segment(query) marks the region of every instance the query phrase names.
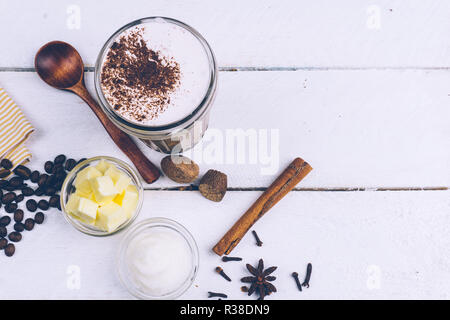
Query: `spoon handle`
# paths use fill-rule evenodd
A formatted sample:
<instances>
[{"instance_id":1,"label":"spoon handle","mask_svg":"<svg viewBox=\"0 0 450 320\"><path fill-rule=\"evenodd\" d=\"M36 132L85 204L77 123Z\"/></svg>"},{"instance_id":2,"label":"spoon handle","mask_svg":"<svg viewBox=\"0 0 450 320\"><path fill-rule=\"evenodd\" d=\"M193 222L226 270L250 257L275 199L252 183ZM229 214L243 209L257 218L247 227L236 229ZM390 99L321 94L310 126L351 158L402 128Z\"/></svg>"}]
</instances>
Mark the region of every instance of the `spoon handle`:
<instances>
[{"instance_id":1,"label":"spoon handle","mask_svg":"<svg viewBox=\"0 0 450 320\"><path fill-rule=\"evenodd\" d=\"M117 127L106 115L101 109L97 102L91 96L82 82L81 82L70 89L87 103L98 118L112 139L116 144L127 156L133 163L146 183L151 183L157 180L160 176L160 172L156 166L146 157L131 138Z\"/></svg>"}]
</instances>

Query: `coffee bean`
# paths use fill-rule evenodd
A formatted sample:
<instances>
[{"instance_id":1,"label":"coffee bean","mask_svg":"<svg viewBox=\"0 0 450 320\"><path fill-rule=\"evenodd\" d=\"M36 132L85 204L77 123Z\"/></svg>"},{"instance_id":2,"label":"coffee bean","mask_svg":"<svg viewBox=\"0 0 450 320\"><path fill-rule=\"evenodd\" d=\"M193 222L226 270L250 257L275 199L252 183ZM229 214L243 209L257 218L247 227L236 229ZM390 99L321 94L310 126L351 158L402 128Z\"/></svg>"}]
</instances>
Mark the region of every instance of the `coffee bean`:
<instances>
[{"instance_id":1,"label":"coffee bean","mask_svg":"<svg viewBox=\"0 0 450 320\"><path fill-rule=\"evenodd\" d=\"M14 177L9 180L10 186L17 188L21 186L23 183L23 179L19 177Z\"/></svg>"},{"instance_id":2,"label":"coffee bean","mask_svg":"<svg viewBox=\"0 0 450 320\"><path fill-rule=\"evenodd\" d=\"M31 199L26 201L26 208L31 212L35 212L37 209L37 202L33 199Z\"/></svg>"},{"instance_id":3,"label":"coffee bean","mask_svg":"<svg viewBox=\"0 0 450 320\"><path fill-rule=\"evenodd\" d=\"M6 169L0 169L0 178L4 178L10 175L11 173L11 171Z\"/></svg>"},{"instance_id":4,"label":"coffee bean","mask_svg":"<svg viewBox=\"0 0 450 320\"><path fill-rule=\"evenodd\" d=\"M8 235L8 239L13 242L18 242L22 240L22 235L18 232L12 232Z\"/></svg>"},{"instance_id":5,"label":"coffee bean","mask_svg":"<svg viewBox=\"0 0 450 320\"><path fill-rule=\"evenodd\" d=\"M46 174L41 174L38 181L38 186L40 186L41 187L46 185L47 183L47 179L50 177Z\"/></svg>"},{"instance_id":6,"label":"coffee bean","mask_svg":"<svg viewBox=\"0 0 450 320\"><path fill-rule=\"evenodd\" d=\"M28 180L29 179L31 175L31 171L28 167L21 165L20 165L15 168L14 173L18 176L24 179L24 180Z\"/></svg>"},{"instance_id":7,"label":"coffee bean","mask_svg":"<svg viewBox=\"0 0 450 320\"><path fill-rule=\"evenodd\" d=\"M21 190L27 187L28 185L24 183L22 183L22 184L15 188L15 190Z\"/></svg>"},{"instance_id":8,"label":"coffee bean","mask_svg":"<svg viewBox=\"0 0 450 320\"><path fill-rule=\"evenodd\" d=\"M61 187L64 182L65 179L58 179L54 186L55 188L56 190L57 188L57 192L61 190Z\"/></svg>"},{"instance_id":9,"label":"coffee bean","mask_svg":"<svg viewBox=\"0 0 450 320\"><path fill-rule=\"evenodd\" d=\"M13 202L16 198L16 194L13 192L9 192L5 194L4 194L2 198L2 202L3 204L7 204Z\"/></svg>"},{"instance_id":10,"label":"coffee bean","mask_svg":"<svg viewBox=\"0 0 450 320\"><path fill-rule=\"evenodd\" d=\"M42 224L44 221L45 217L44 213L40 212L39 212L35 215L34 219L37 224Z\"/></svg>"},{"instance_id":11,"label":"coffee bean","mask_svg":"<svg viewBox=\"0 0 450 320\"><path fill-rule=\"evenodd\" d=\"M56 184L57 180L56 176L54 175L50 175L52 176L49 176L46 182L46 186L50 186L52 187Z\"/></svg>"},{"instance_id":12,"label":"coffee bean","mask_svg":"<svg viewBox=\"0 0 450 320\"><path fill-rule=\"evenodd\" d=\"M18 203L19 203L24 200L25 197L24 194L20 194L16 196L15 202Z\"/></svg>"},{"instance_id":13,"label":"coffee bean","mask_svg":"<svg viewBox=\"0 0 450 320\"><path fill-rule=\"evenodd\" d=\"M68 174L64 171L62 172L57 172L55 175L56 179L58 182L61 181L65 180L65 179L67 175Z\"/></svg>"},{"instance_id":14,"label":"coffee bean","mask_svg":"<svg viewBox=\"0 0 450 320\"><path fill-rule=\"evenodd\" d=\"M30 231L34 228L35 222L32 218L29 218L25 220L25 230Z\"/></svg>"},{"instance_id":15,"label":"coffee bean","mask_svg":"<svg viewBox=\"0 0 450 320\"><path fill-rule=\"evenodd\" d=\"M9 225L11 221L11 218L8 216L2 216L4 217L0 218L0 226L1 226L5 227Z\"/></svg>"},{"instance_id":16,"label":"coffee bean","mask_svg":"<svg viewBox=\"0 0 450 320\"><path fill-rule=\"evenodd\" d=\"M5 215L6 216L1 217L0 220L0 226L1 226L5 227L9 225L11 221L11 218L10 217Z\"/></svg>"},{"instance_id":17,"label":"coffee bean","mask_svg":"<svg viewBox=\"0 0 450 320\"><path fill-rule=\"evenodd\" d=\"M2 250L6 247L8 243L7 239L3 238L1 238L0 241L0 250Z\"/></svg>"},{"instance_id":18,"label":"coffee bean","mask_svg":"<svg viewBox=\"0 0 450 320\"><path fill-rule=\"evenodd\" d=\"M55 166L54 170L54 174L57 175L65 174L65 170L62 164L59 164Z\"/></svg>"},{"instance_id":19,"label":"coffee bean","mask_svg":"<svg viewBox=\"0 0 450 320\"><path fill-rule=\"evenodd\" d=\"M39 179L40 175L40 172L36 170L34 171L33 171L30 177L30 179L33 183L37 183Z\"/></svg>"},{"instance_id":20,"label":"coffee bean","mask_svg":"<svg viewBox=\"0 0 450 320\"><path fill-rule=\"evenodd\" d=\"M82 158L76 163L78 164L88 159L86 158Z\"/></svg>"},{"instance_id":21,"label":"coffee bean","mask_svg":"<svg viewBox=\"0 0 450 320\"><path fill-rule=\"evenodd\" d=\"M16 189L16 188L11 186L8 186L3 189L10 192L17 190Z\"/></svg>"},{"instance_id":22,"label":"coffee bean","mask_svg":"<svg viewBox=\"0 0 450 320\"><path fill-rule=\"evenodd\" d=\"M15 248L14 244L10 243L5 247L4 252L5 250L5 255L9 257L13 256L15 252Z\"/></svg>"},{"instance_id":23,"label":"coffee bean","mask_svg":"<svg viewBox=\"0 0 450 320\"><path fill-rule=\"evenodd\" d=\"M38 208L45 211L49 209L49 202L46 200L40 200L38 203Z\"/></svg>"},{"instance_id":24,"label":"coffee bean","mask_svg":"<svg viewBox=\"0 0 450 320\"><path fill-rule=\"evenodd\" d=\"M23 220L24 216L24 211L20 209L17 209L14 213L14 214L13 218L15 222L21 222Z\"/></svg>"},{"instance_id":25,"label":"coffee bean","mask_svg":"<svg viewBox=\"0 0 450 320\"><path fill-rule=\"evenodd\" d=\"M13 202L16 198L16 194L13 192L7 192L9 193L5 193L2 197L2 203L5 204Z\"/></svg>"},{"instance_id":26,"label":"coffee bean","mask_svg":"<svg viewBox=\"0 0 450 320\"><path fill-rule=\"evenodd\" d=\"M62 186L64 182L64 180L62 180L58 181L55 185L55 187L57 190L61 190Z\"/></svg>"},{"instance_id":27,"label":"coffee bean","mask_svg":"<svg viewBox=\"0 0 450 320\"><path fill-rule=\"evenodd\" d=\"M45 172L50 173L48 174L52 173L54 165L52 161L47 161L46 163L45 161L44 168Z\"/></svg>"},{"instance_id":28,"label":"coffee bean","mask_svg":"<svg viewBox=\"0 0 450 320\"><path fill-rule=\"evenodd\" d=\"M56 188L52 187L47 187L46 190L45 194L49 196L51 196L55 195L56 191L57 191Z\"/></svg>"},{"instance_id":29,"label":"coffee bean","mask_svg":"<svg viewBox=\"0 0 450 320\"><path fill-rule=\"evenodd\" d=\"M66 158L66 156L62 154L60 156L59 154L56 158L55 156L54 163L57 164L63 164L65 162Z\"/></svg>"},{"instance_id":30,"label":"coffee bean","mask_svg":"<svg viewBox=\"0 0 450 320\"><path fill-rule=\"evenodd\" d=\"M43 187L38 187L35 191L34 189L34 193L36 196L40 196L44 195L45 191L45 188Z\"/></svg>"},{"instance_id":31,"label":"coffee bean","mask_svg":"<svg viewBox=\"0 0 450 320\"><path fill-rule=\"evenodd\" d=\"M75 167L77 163L75 159L70 158L66 161L65 165L65 169L66 171L70 171Z\"/></svg>"},{"instance_id":32,"label":"coffee bean","mask_svg":"<svg viewBox=\"0 0 450 320\"><path fill-rule=\"evenodd\" d=\"M49 202L50 207L57 207L57 205L60 201L60 196L58 195L54 195L50 197Z\"/></svg>"},{"instance_id":33,"label":"coffee bean","mask_svg":"<svg viewBox=\"0 0 450 320\"><path fill-rule=\"evenodd\" d=\"M23 223L19 222L18 222L14 224L14 229L16 232L20 232L24 231L25 227L25 225Z\"/></svg>"},{"instance_id":34,"label":"coffee bean","mask_svg":"<svg viewBox=\"0 0 450 320\"><path fill-rule=\"evenodd\" d=\"M9 186L9 181L7 180L0 180L0 188L4 189Z\"/></svg>"},{"instance_id":35,"label":"coffee bean","mask_svg":"<svg viewBox=\"0 0 450 320\"><path fill-rule=\"evenodd\" d=\"M23 189L22 190L23 195L29 197L27 196L32 196L34 194L34 190L32 189L33 188L27 187Z\"/></svg>"},{"instance_id":36,"label":"coffee bean","mask_svg":"<svg viewBox=\"0 0 450 320\"><path fill-rule=\"evenodd\" d=\"M5 211L8 213L12 213L16 210L17 210L18 207L17 203L10 203L6 205L5 206Z\"/></svg>"},{"instance_id":37,"label":"coffee bean","mask_svg":"<svg viewBox=\"0 0 450 320\"><path fill-rule=\"evenodd\" d=\"M58 167L59 168L64 167L64 164L62 163L55 163L54 165L54 169L53 167L52 173L55 173Z\"/></svg>"},{"instance_id":38,"label":"coffee bean","mask_svg":"<svg viewBox=\"0 0 450 320\"><path fill-rule=\"evenodd\" d=\"M0 163L0 166L3 167L3 168L8 170L12 168L13 167L13 163L8 159L2 159Z\"/></svg>"},{"instance_id":39,"label":"coffee bean","mask_svg":"<svg viewBox=\"0 0 450 320\"><path fill-rule=\"evenodd\" d=\"M5 226L0 226L0 238L2 238L6 237L7 234L7 230Z\"/></svg>"}]
</instances>

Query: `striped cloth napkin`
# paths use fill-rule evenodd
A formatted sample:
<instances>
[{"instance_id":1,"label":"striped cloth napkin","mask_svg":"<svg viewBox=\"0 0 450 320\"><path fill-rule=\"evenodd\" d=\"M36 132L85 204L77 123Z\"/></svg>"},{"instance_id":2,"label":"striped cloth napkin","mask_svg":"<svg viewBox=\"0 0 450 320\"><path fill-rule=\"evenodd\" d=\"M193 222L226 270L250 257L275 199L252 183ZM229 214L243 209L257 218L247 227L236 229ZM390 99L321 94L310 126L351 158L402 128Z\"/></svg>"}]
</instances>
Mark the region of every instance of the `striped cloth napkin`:
<instances>
[{"instance_id":1,"label":"striped cloth napkin","mask_svg":"<svg viewBox=\"0 0 450 320\"><path fill-rule=\"evenodd\" d=\"M4 89L0 87L0 158L2 159L6 158L13 162L13 168L30 160L32 155L29 150L25 147L24 143L29 137L34 130L34 129L19 108L9 96Z\"/></svg>"}]
</instances>

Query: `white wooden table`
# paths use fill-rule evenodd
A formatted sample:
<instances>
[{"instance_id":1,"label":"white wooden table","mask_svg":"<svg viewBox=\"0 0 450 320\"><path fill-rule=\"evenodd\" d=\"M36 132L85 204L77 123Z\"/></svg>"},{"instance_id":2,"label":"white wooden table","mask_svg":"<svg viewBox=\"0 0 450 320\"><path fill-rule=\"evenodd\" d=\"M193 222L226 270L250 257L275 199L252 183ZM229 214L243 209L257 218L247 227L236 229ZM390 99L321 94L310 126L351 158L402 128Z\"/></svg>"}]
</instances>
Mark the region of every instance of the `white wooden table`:
<instances>
[{"instance_id":1,"label":"white wooden table","mask_svg":"<svg viewBox=\"0 0 450 320\"><path fill-rule=\"evenodd\" d=\"M110 140L98 121L80 99L71 94L55 90L40 81L33 68L34 54L40 46L51 40L64 40L78 48L87 66L86 82L93 94L93 64L104 41L119 27L137 18L158 15L173 17L188 23L202 33L214 49L220 66L219 91L211 116L211 131L193 156L203 172L213 167L228 174L230 189L222 203L216 204L205 199L196 191L167 190L177 185L164 178L146 188L144 206L139 219L160 216L174 219L186 226L197 240L201 257L200 271L194 285L181 298L204 299L208 290L226 292L232 299L246 299L238 279L246 274L243 262L222 264L234 281L228 284L212 270L222 262L211 250L212 246L294 157L301 156L314 166L313 172L255 226L265 245L257 248L250 233L232 253L253 264L262 256L268 265L278 265L276 285L280 291L270 299L376 298L450 298L450 47L450 2L446 0L374 1L349 0L291 1L260 0L244 1L113 1L34 1L22 2L1 0L0 83L22 108L37 130L28 144L34 155L30 167L42 168L44 161L60 153L75 157L105 155L126 159ZM100 239L81 234L68 225L57 211L49 211L46 222L34 232L26 233L13 259L0 255L0 299L19 298L86 298L91 299L132 298L120 284L115 274L115 253L122 234ZM278 130L279 144L274 143L275 171L262 176L261 169L268 166L261 161L229 164L203 156L215 137L231 129L256 130ZM304 274L308 261L314 266L310 289L298 292L290 275L294 271ZM158 164L163 155L146 148L147 156Z\"/></svg>"}]
</instances>

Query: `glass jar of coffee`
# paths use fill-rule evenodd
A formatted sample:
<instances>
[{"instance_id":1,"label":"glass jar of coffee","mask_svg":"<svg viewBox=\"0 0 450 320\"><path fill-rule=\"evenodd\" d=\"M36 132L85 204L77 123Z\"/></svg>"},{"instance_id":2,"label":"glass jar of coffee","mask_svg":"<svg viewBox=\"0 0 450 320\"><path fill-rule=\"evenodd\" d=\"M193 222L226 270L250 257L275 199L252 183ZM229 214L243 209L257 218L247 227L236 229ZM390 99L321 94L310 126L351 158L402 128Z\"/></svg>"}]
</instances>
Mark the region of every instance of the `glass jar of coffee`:
<instances>
[{"instance_id":1,"label":"glass jar of coffee","mask_svg":"<svg viewBox=\"0 0 450 320\"><path fill-rule=\"evenodd\" d=\"M182 22L170 18L160 17L150 17L131 22L118 30L110 37L101 50L95 66L95 87L102 109L113 122L125 132L140 139L151 148L164 153L180 153L193 147L203 136L208 126L209 114L216 92L218 71L214 54L206 40L195 30Z\"/></svg>"}]
</instances>

